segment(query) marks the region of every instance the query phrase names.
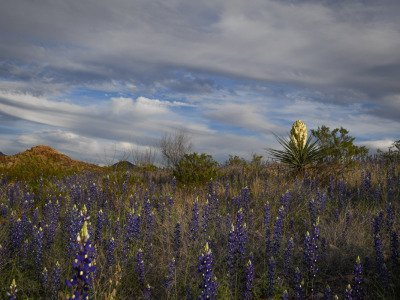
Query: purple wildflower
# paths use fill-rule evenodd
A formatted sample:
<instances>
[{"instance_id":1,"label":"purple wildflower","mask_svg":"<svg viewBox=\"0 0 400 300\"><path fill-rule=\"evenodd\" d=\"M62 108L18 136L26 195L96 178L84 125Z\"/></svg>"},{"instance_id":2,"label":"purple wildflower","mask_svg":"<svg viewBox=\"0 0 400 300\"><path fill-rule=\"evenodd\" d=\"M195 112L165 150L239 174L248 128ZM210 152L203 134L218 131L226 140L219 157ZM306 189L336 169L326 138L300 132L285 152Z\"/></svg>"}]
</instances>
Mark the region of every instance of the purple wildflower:
<instances>
[{"instance_id":1,"label":"purple wildflower","mask_svg":"<svg viewBox=\"0 0 400 300\"><path fill-rule=\"evenodd\" d=\"M16 219L12 218L11 222L10 231L10 236L12 251L17 253L19 250L23 240L24 240L24 232L23 225L20 218L18 218L15 222L14 220Z\"/></svg>"},{"instance_id":2,"label":"purple wildflower","mask_svg":"<svg viewBox=\"0 0 400 300\"><path fill-rule=\"evenodd\" d=\"M176 274L176 261L173 257L168 266L168 268L167 275L165 280L164 285L167 290L170 290L174 282Z\"/></svg>"},{"instance_id":3,"label":"purple wildflower","mask_svg":"<svg viewBox=\"0 0 400 300\"><path fill-rule=\"evenodd\" d=\"M207 199L206 203L203 208L202 223L202 228L205 235L207 236L207 228L210 216L210 204L208 200Z\"/></svg>"},{"instance_id":4,"label":"purple wildflower","mask_svg":"<svg viewBox=\"0 0 400 300\"><path fill-rule=\"evenodd\" d=\"M397 267L398 266L399 252L399 244L397 232L396 232L393 230L391 230L390 233L390 241L391 255L391 259L393 267Z\"/></svg>"},{"instance_id":5,"label":"purple wildflower","mask_svg":"<svg viewBox=\"0 0 400 300\"><path fill-rule=\"evenodd\" d=\"M199 264L198 271L202 276L202 281L200 287L201 291L198 299L216 299L218 286L213 275L213 262L214 258L210 248L209 247L208 243L206 243L203 254L199 258Z\"/></svg>"},{"instance_id":6,"label":"purple wildflower","mask_svg":"<svg viewBox=\"0 0 400 300\"><path fill-rule=\"evenodd\" d=\"M374 245L376 260L376 264L380 278L385 285L389 284L388 283L389 276L388 272L384 259L383 248L382 241L379 234L374 235Z\"/></svg>"},{"instance_id":7,"label":"purple wildflower","mask_svg":"<svg viewBox=\"0 0 400 300\"><path fill-rule=\"evenodd\" d=\"M43 243L44 237L43 230L40 226L39 230L36 226L34 227L33 242L35 262L35 266L37 270L41 270L42 269L43 257Z\"/></svg>"},{"instance_id":8,"label":"purple wildflower","mask_svg":"<svg viewBox=\"0 0 400 300\"><path fill-rule=\"evenodd\" d=\"M324 288L324 293L323 300L332 300L333 298L332 290L331 289L329 285L326 285L325 290Z\"/></svg>"},{"instance_id":9,"label":"purple wildflower","mask_svg":"<svg viewBox=\"0 0 400 300\"><path fill-rule=\"evenodd\" d=\"M284 264L283 268L284 270L284 274L286 278L289 278L289 274L291 274L293 252L294 248L294 242L293 237L291 237L288 242L287 247L284 253Z\"/></svg>"},{"instance_id":10,"label":"purple wildflower","mask_svg":"<svg viewBox=\"0 0 400 300\"><path fill-rule=\"evenodd\" d=\"M174 244L173 248L175 257L178 258L179 258L179 256L181 245L181 227L180 223L177 223L175 227L174 234Z\"/></svg>"},{"instance_id":11,"label":"purple wildflower","mask_svg":"<svg viewBox=\"0 0 400 300\"><path fill-rule=\"evenodd\" d=\"M293 288L295 296L295 299L304 299L304 290L303 286L304 284L303 282L301 273L298 267L296 267L293 278L293 284L294 284Z\"/></svg>"},{"instance_id":12,"label":"purple wildflower","mask_svg":"<svg viewBox=\"0 0 400 300\"><path fill-rule=\"evenodd\" d=\"M390 232L393 229L394 219L395 218L394 213L393 207L391 203L389 203L386 208L387 215L386 216L386 222L387 228Z\"/></svg>"},{"instance_id":13,"label":"purple wildflower","mask_svg":"<svg viewBox=\"0 0 400 300\"><path fill-rule=\"evenodd\" d=\"M143 291L143 298L146 300L150 300L151 298L151 291L153 287L152 287L148 284L147 284Z\"/></svg>"},{"instance_id":14,"label":"purple wildflower","mask_svg":"<svg viewBox=\"0 0 400 300\"><path fill-rule=\"evenodd\" d=\"M275 280L276 266L276 262L273 256L269 259L268 268L268 294L269 296L273 296L275 288Z\"/></svg>"},{"instance_id":15,"label":"purple wildflower","mask_svg":"<svg viewBox=\"0 0 400 300\"><path fill-rule=\"evenodd\" d=\"M254 277L255 273L254 265L252 263L250 259L246 265L245 272L245 284L244 295L243 299L248 300L254 299L253 298L253 293L252 293Z\"/></svg>"},{"instance_id":16,"label":"purple wildflower","mask_svg":"<svg viewBox=\"0 0 400 300\"><path fill-rule=\"evenodd\" d=\"M96 228L95 231L95 242L97 242L101 241L102 237L102 233L103 227L105 220L105 215L102 209L100 209L97 214Z\"/></svg>"},{"instance_id":17,"label":"purple wildflower","mask_svg":"<svg viewBox=\"0 0 400 300\"><path fill-rule=\"evenodd\" d=\"M145 278L145 270L143 256L143 251L140 249L139 249L136 255L136 263L135 270L139 284L142 289L144 288Z\"/></svg>"},{"instance_id":18,"label":"purple wildflower","mask_svg":"<svg viewBox=\"0 0 400 300\"><path fill-rule=\"evenodd\" d=\"M50 287L49 291L50 290L51 299L57 299L59 298L58 295L60 289L61 281L61 268L59 262L57 261L55 266L52 272L51 277L50 283L51 283Z\"/></svg>"},{"instance_id":19,"label":"purple wildflower","mask_svg":"<svg viewBox=\"0 0 400 300\"><path fill-rule=\"evenodd\" d=\"M312 198L309 202L309 210L311 222L311 224L315 224L315 223L317 219L318 213L318 209L316 201L313 199Z\"/></svg>"},{"instance_id":20,"label":"purple wildflower","mask_svg":"<svg viewBox=\"0 0 400 300\"><path fill-rule=\"evenodd\" d=\"M362 286L363 280L363 269L361 263L360 257L358 255L354 269L353 275L354 273L353 284L352 295L353 299L357 300L361 300L364 299L364 295Z\"/></svg>"},{"instance_id":21,"label":"purple wildflower","mask_svg":"<svg viewBox=\"0 0 400 300\"><path fill-rule=\"evenodd\" d=\"M278 216L277 216L274 228L274 239L272 249L272 255L275 256L278 252L280 248L282 237L284 222L285 213L284 212L284 208L285 207L281 206L278 211Z\"/></svg>"},{"instance_id":22,"label":"purple wildflower","mask_svg":"<svg viewBox=\"0 0 400 300\"><path fill-rule=\"evenodd\" d=\"M268 257L270 253L271 249L271 231L270 227L271 217L270 210L270 206L269 202L267 202L264 208L264 217L265 229L266 247L266 256Z\"/></svg>"},{"instance_id":23,"label":"purple wildflower","mask_svg":"<svg viewBox=\"0 0 400 300\"><path fill-rule=\"evenodd\" d=\"M283 294L282 295L282 300L289 300L289 295L287 290L284 290Z\"/></svg>"},{"instance_id":24,"label":"purple wildflower","mask_svg":"<svg viewBox=\"0 0 400 300\"><path fill-rule=\"evenodd\" d=\"M111 237L106 244L106 261L107 265L111 267L114 264L115 260L115 250L116 246L115 239L112 237Z\"/></svg>"},{"instance_id":25,"label":"purple wildflower","mask_svg":"<svg viewBox=\"0 0 400 300\"><path fill-rule=\"evenodd\" d=\"M73 288L73 296L69 299L85 299L90 297L90 292L92 285L93 274L96 268L94 259L95 251L89 239L88 223L85 219L85 221L79 234L78 233L77 241L79 246L79 250L77 254L73 264L73 268L75 272L71 280L66 280L66 283L69 288Z\"/></svg>"},{"instance_id":26,"label":"purple wildflower","mask_svg":"<svg viewBox=\"0 0 400 300\"><path fill-rule=\"evenodd\" d=\"M352 289L350 284L348 284L346 288L345 294L344 297L345 300L350 300L354 299L352 297Z\"/></svg>"},{"instance_id":27,"label":"purple wildflower","mask_svg":"<svg viewBox=\"0 0 400 300\"><path fill-rule=\"evenodd\" d=\"M192 217L190 225L191 238L194 242L197 238L198 229L199 223L199 216L198 201L196 200L193 205L192 212Z\"/></svg>"},{"instance_id":28,"label":"purple wildflower","mask_svg":"<svg viewBox=\"0 0 400 300\"><path fill-rule=\"evenodd\" d=\"M11 284L9 288L10 289L8 293L7 291L7 299L10 300L16 300L17 298L16 294L17 294L18 291L15 279L13 279Z\"/></svg>"}]
</instances>

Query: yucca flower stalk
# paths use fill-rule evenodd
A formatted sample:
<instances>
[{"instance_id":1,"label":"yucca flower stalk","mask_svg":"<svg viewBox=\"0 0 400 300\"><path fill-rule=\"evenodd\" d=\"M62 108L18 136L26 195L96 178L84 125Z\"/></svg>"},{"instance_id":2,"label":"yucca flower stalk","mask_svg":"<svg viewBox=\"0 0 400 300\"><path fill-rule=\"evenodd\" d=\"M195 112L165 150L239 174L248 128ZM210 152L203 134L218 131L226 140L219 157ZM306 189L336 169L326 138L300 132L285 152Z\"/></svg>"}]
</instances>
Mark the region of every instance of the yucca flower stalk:
<instances>
[{"instance_id":1,"label":"yucca flower stalk","mask_svg":"<svg viewBox=\"0 0 400 300\"><path fill-rule=\"evenodd\" d=\"M267 150L272 157L298 171L304 170L307 166L312 164L318 161L322 158L322 152L317 140L313 140L310 136L307 135L307 128L304 122L297 120L292 126L289 139L280 137L275 135L279 143L284 149L280 150L269 148Z\"/></svg>"}]
</instances>

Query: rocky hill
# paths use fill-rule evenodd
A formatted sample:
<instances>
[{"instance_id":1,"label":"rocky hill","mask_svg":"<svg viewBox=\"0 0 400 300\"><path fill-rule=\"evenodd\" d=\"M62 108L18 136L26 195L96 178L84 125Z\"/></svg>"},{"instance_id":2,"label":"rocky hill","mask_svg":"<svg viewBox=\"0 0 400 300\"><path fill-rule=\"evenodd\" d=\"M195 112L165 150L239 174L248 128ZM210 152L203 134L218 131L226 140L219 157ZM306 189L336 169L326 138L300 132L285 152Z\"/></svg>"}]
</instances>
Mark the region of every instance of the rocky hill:
<instances>
[{"instance_id":1,"label":"rocky hill","mask_svg":"<svg viewBox=\"0 0 400 300\"><path fill-rule=\"evenodd\" d=\"M39 145L18 154L0 157L0 173L9 177L19 179L25 179L43 176L48 177L57 177L83 171L100 171L102 168L96 165L76 160L74 160L66 155L46 145Z\"/></svg>"}]
</instances>

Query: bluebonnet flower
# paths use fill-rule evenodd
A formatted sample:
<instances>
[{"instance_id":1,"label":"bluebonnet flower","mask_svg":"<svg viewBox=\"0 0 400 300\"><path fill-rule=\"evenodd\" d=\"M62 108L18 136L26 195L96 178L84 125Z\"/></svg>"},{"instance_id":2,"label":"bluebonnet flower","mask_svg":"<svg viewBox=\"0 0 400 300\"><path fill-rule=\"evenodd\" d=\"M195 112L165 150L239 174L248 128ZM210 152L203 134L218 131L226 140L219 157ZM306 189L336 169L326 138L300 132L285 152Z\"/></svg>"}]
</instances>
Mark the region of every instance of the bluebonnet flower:
<instances>
[{"instance_id":1,"label":"bluebonnet flower","mask_svg":"<svg viewBox=\"0 0 400 300\"><path fill-rule=\"evenodd\" d=\"M76 205L72 206L74 207L68 209L67 211L66 218L66 231L68 240L67 249L70 257L74 256L78 250L78 245L76 242L76 238L83 224L83 219Z\"/></svg>"},{"instance_id":2,"label":"bluebonnet flower","mask_svg":"<svg viewBox=\"0 0 400 300\"><path fill-rule=\"evenodd\" d=\"M253 293L252 293L254 277L255 273L254 265L252 263L250 259L246 265L245 272L245 282L244 295L243 299L248 300L254 299L253 298Z\"/></svg>"},{"instance_id":3,"label":"bluebonnet flower","mask_svg":"<svg viewBox=\"0 0 400 300\"><path fill-rule=\"evenodd\" d=\"M248 240L247 229L246 223L244 221L244 217L243 210L241 209L237 212L236 219L236 223L235 230L237 242L237 249L241 256L243 258L245 254L245 250L247 241Z\"/></svg>"},{"instance_id":4,"label":"bluebonnet flower","mask_svg":"<svg viewBox=\"0 0 400 300\"><path fill-rule=\"evenodd\" d=\"M175 225L174 236L174 243L173 248L175 257L176 257L178 260L180 251L181 245L181 227L180 223L178 223Z\"/></svg>"},{"instance_id":5,"label":"bluebonnet flower","mask_svg":"<svg viewBox=\"0 0 400 300\"><path fill-rule=\"evenodd\" d=\"M286 211L288 210L291 198L291 194L288 190L286 193L282 195L280 201L281 201L281 205L283 206Z\"/></svg>"},{"instance_id":6,"label":"bluebonnet flower","mask_svg":"<svg viewBox=\"0 0 400 300\"><path fill-rule=\"evenodd\" d=\"M139 284L142 289L144 288L145 280L145 269L143 257L143 253L142 249L139 249L136 255L136 263L135 270L138 281Z\"/></svg>"},{"instance_id":7,"label":"bluebonnet flower","mask_svg":"<svg viewBox=\"0 0 400 300\"><path fill-rule=\"evenodd\" d=\"M90 292L92 285L93 274L96 268L94 259L95 251L89 239L88 222L85 220L81 230L77 237L77 241L79 246L79 250L73 263L73 268L75 272L71 280L66 280L66 283L69 288L73 288L73 295L70 299L85 299L90 297Z\"/></svg>"},{"instance_id":8,"label":"bluebonnet flower","mask_svg":"<svg viewBox=\"0 0 400 300\"><path fill-rule=\"evenodd\" d=\"M287 290L284 290L283 294L282 295L282 300L289 300L289 295Z\"/></svg>"},{"instance_id":9,"label":"bluebonnet flower","mask_svg":"<svg viewBox=\"0 0 400 300\"><path fill-rule=\"evenodd\" d=\"M315 279L318 271L318 267L317 263L319 255L318 247L319 235L319 218L317 218L317 220L313 227L313 231L311 235L308 231L307 231L304 243L304 254L305 264L307 268L308 272L313 280Z\"/></svg>"},{"instance_id":10,"label":"bluebonnet flower","mask_svg":"<svg viewBox=\"0 0 400 300\"><path fill-rule=\"evenodd\" d=\"M112 267L115 261L115 250L116 246L115 239L112 237L111 237L106 244L106 262L108 267Z\"/></svg>"},{"instance_id":11,"label":"bluebonnet flower","mask_svg":"<svg viewBox=\"0 0 400 300\"><path fill-rule=\"evenodd\" d=\"M102 233L103 227L105 220L105 215L102 209L100 209L97 214L96 228L95 231L95 239L94 239L97 244L102 238Z\"/></svg>"},{"instance_id":12,"label":"bluebonnet flower","mask_svg":"<svg viewBox=\"0 0 400 300\"><path fill-rule=\"evenodd\" d=\"M394 212L393 207L391 203L389 203L388 205L387 203L386 212L387 212L386 217L386 223L388 231L391 231L393 229L394 219Z\"/></svg>"},{"instance_id":13,"label":"bluebonnet flower","mask_svg":"<svg viewBox=\"0 0 400 300\"><path fill-rule=\"evenodd\" d=\"M333 298L332 290L331 289L329 285L326 285L326 286L324 290L323 300L332 300Z\"/></svg>"},{"instance_id":14,"label":"bluebonnet flower","mask_svg":"<svg viewBox=\"0 0 400 300\"><path fill-rule=\"evenodd\" d=\"M291 237L288 242L287 247L284 253L284 264L283 268L285 277L288 278L291 273L293 252L294 248L294 242L293 237Z\"/></svg>"},{"instance_id":15,"label":"bluebonnet flower","mask_svg":"<svg viewBox=\"0 0 400 300\"><path fill-rule=\"evenodd\" d=\"M0 216L4 218L6 218L8 214L8 206L6 204L2 203L0 203Z\"/></svg>"},{"instance_id":16,"label":"bluebonnet flower","mask_svg":"<svg viewBox=\"0 0 400 300\"><path fill-rule=\"evenodd\" d=\"M264 219L265 229L266 247L266 255L267 257L270 255L271 247L271 232L270 225L271 219L270 206L269 202L267 202L264 208Z\"/></svg>"},{"instance_id":17,"label":"bluebonnet flower","mask_svg":"<svg viewBox=\"0 0 400 300\"><path fill-rule=\"evenodd\" d=\"M151 293L152 287L148 284L147 284L143 291L143 298L146 300L150 300L151 298Z\"/></svg>"},{"instance_id":18,"label":"bluebonnet flower","mask_svg":"<svg viewBox=\"0 0 400 300\"><path fill-rule=\"evenodd\" d=\"M303 289L304 284L303 282L301 273L299 268L297 267L296 267L293 278L293 287L295 299L304 299L304 287Z\"/></svg>"},{"instance_id":19,"label":"bluebonnet flower","mask_svg":"<svg viewBox=\"0 0 400 300\"><path fill-rule=\"evenodd\" d=\"M273 296L275 289L275 280L276 266L276 262L273 256L269 259L268 268L268 294L269 296Z\"/></svg>"},{"instance_id":20,"label":"bluebonnet flower","mask_svg":"<svg viewBox=\"0 0 400 300\"><path fill-rule=\"evenodd\" d=\"M364 294L362 286L363 282L363 269L361 263L360 257L358 255L354 269L353 275L354 273L353 284L352 295L353 299L357 300L361 300L364 299Z\"/></svg>"},{"instance_id":21,"label":"bluebonnet flower","mask_svg":"<svg viewBox=\"0 0 400 300\"><path fill-rule=\"evenodd\" d=\"M34 252L35 262L35 266L37 270L41 270L42 269L43 257L43 244L44 236L43 231L41 227L37 228L35 225L34 229L33 242Z\"/></svg>"},{"instance_id":22,"label":"bluebonnet flower","mask_svg":"<svg viewBox=\"0 0 400 300\"><path fill-rule=\"evenodd\" d=\"M17 253L19 250L22 243L24 239L24 230L23 225L20 218L19 218L15 221L14 222L15 218L11 218L10 231L10 240L12 249L12 253L13 252Z\"/></svg>"},{"instance_id":23,"label":"bluebonnet flower","mask_svg":"<svg viewBox=\"0 0 400 300\"><path fill-rule=\"evenodd\" d=\"M318 189L317 194L317 201L319 208L321 212L324 212L326 208L327 194L325 193L321 193Z\"/></svg>"},{"instance_id":24,"label":"bluebonnet flower","mask_svg":"<svg viewBox=\"0 0 400 300\"><path fill-rule=\"evenodd\" d=\"M344 297L346 300L350 300L354 299L352 297L352 289L350 284L348 284L346 288L346 289Z\"/></svg>"},{"instance_id":25,"label":"bluebonnet flower","mask_svg":"<svg viewBox=\"0 0 400 300\"><path fill-rule=\"evenodd\" d=\"M377 216L373 218L373 234L376 235L380 233L382 227L383 219L383 212L380 212Z\"/></svg>"},{"instance_id":26,"label":"bluebonnet flower","mask_svg":"<svg viewBox=\"0 0 400 300\"><path fill-rule=\"evenodd\" d=\"M239 263L243 261L245 254L246 245L248 237L247 236L247 230L245 222L244 224L244 219L243 210L241 209L237 212L236 219L236 224L231 224L231 229L228 236L228 271L230 276L233 276L237 270L236 269ZM233 280L231 283L233 284Z\"/></svg>"},{"instance_id":27,"label":"bluebonnet flower","mask_svg":"<svg viewBox=\"0 0 400 300\"><path fill-rule=\"evenodd\" d=\"M337 223L339 219L339 210L337 207L334 211L334 218Z\"/></svg>"},{"instance_id":28,"label":"bluebonnet flower","mask_svg":"<svg viewBox=\"0 0 400 300\"><path fill-rule=\"evenodd\" d=\"M390 241L391 255L391 259L393 267L397 267L398 266L399 252L399 244L397 232L393 230L391 230L390 233Z\"/></svg>"},{"instance_id":29,"label":"bluebonnet flower","mask_svg":"<svg viewBox=\"0 0 400 300\"><path fill-rule=\"evenodd\" d=\"M164 285L167 290L170 290L173 284L175 279L176 267L176 261L173 257L168 266L167 275L165 280Z\"/></svg>"},{"instance_id":30,"label":"bluebonnet flower","mask_svg":"<svg viewBox=\"0 0 400 300\"><path fill-rule=\"evenodd\" d=\"M272 249L272 254L273 256L277 255L278 252L280 248L282 237L284 222L285 215L284 208L285 207L281 206L278 211L278 216L277 216L274 228L274 239Z\"/></svg>"},{"instance_id":31,"label":"bluebonnet flower","mask_svg":"<svg viewBox=\"0 0 400 300\"><path fill-rule=\"evenodd\" d=\"M36 207L33 212L32 215L32 223L35 225L39 225L39 209L40 208Z\"/></svg>"},{"instance_id":32,"label":"bluebonnet flower","mask_svg":"<svg viewBox=\"0 0 400 300\"><path fill-rule=\"evenodd\" d=\"M383 248L382 241L379 234L374 235L374 246L376 259L376 263L378 271L380 278L385 285L389 284L388 283L389 278L389 274L385 263L384 260Z\"/></svg>"},{"instance_id":33,"label":"bluebonnet flower","mask_svg":"<svg viewBox=\"0 0 400 300\"><path fill-rule=\"evenodd\" d=\"M17 295L16 295L18 291L15 279L13 279L11 284L9 288L9 292L7 292L7 299L10 300L15 300L17 299Z\"/></svg>"},{"instance_id":34,"label":"bluebonnet flower","mask_svg":"<svg viewBox=\"0 0 400 300\"><path fill-rule=\"evenodd\" d=\"M315 224L315 223L317 219L318 213L318 209L316 201L313 199L312 198L309 202L309 210L311 222L311 224Z\"/></svg>"},{"instance_id":35,"label":"bluebonnet flower","mask_svg":"<svg viewBox=\"0 0 400 300\"><path fill-rule=\"evenodd\" d=\"M207 228L209 220L210 214L210 204L208 200L207 199L206 203L203 208L202 223L202 228L205 235L207 236Z\"/></svg>"},{"instance_id":36,"label":"bluebonnet flower","mask_svg":"<svg viewBox=\"0 0 400 300\"><path fill-rule=\"evenodd\" d=\"M58 294L60 289L61 281L61 268L59 262L57 261L51 275L51 279L50 282L51 284L49 289L50 291L51 299L58 299Z\"/></svg>"},{"instance_id":37,"label":"bluebonnet flower","mask_svg":"<svg viewBox=\"0 0 400 300\"><path fill-rule=\"evenodd\" d=\"M193 205L192 212L192 217L190 225L191 238L193 241L197 239L198 228L199 224L199 216L198 201L196 200Z\"/></svg>"},{"instance_id":38,"label":"bluebonnet flower","mask_svg":"<svg viewBox=\"0 0 400 300\"><path fill-rule=\"evenodd\" d=\"M206 243L203 254L199 256L199 264L198 271L202 276L202 281L200 285L201 292L198 299L216 299L218 286L213 275L213 261L214 259L210 248L208 243Z\"/></svg>"},{"instance_id":39,"label":"bluebonnet flower","mask_svg":"<svg viewBox=\"0 0 400 300\"><path fill-rule=\"evenodd\" d=\"M46 267L44 267L40 275L40 281L41 285L44 290L47 290L49 282L49 276L48 271Z\"/></svg>"}]
</instances>

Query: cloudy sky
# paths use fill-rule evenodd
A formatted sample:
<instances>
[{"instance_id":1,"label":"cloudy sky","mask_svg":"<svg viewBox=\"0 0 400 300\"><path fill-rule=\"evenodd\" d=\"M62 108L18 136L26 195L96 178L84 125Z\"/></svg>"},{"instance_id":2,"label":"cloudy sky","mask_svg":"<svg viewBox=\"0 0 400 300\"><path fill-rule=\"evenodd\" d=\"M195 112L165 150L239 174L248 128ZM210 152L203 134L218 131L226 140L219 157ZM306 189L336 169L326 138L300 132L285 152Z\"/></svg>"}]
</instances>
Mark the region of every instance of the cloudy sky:
<instances>
[{"instance_id":1,"label":"cloudy sky","mask_svg":"<svg viewBox=\"0 0 400 300\"><path fill-rule=\"evenodd\" d=\"M332 128L343 126L349 130L359 144L385 149L400 136L400 1L344 1L248 0L244 1L132 0L87 0L75 1L53 0L0 1L0 151L11 155L38 144L47 144L75 158L100 163L131 149L142 151L157 144L162 135L184 127L192 137L194 151L211 153L222 162L232 153L249 158L252 153L266 154L264 148L277 146L273 133L285 135L295 119L303 119L310 129L324 124Z\"/></svg>"}]
</instances>

